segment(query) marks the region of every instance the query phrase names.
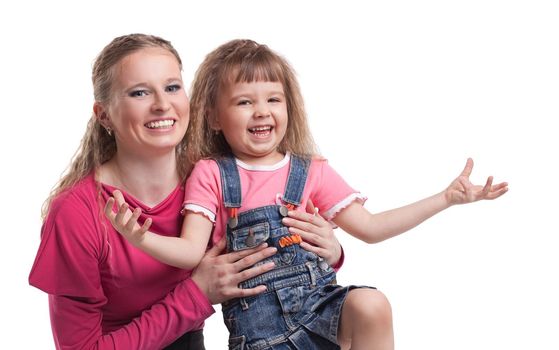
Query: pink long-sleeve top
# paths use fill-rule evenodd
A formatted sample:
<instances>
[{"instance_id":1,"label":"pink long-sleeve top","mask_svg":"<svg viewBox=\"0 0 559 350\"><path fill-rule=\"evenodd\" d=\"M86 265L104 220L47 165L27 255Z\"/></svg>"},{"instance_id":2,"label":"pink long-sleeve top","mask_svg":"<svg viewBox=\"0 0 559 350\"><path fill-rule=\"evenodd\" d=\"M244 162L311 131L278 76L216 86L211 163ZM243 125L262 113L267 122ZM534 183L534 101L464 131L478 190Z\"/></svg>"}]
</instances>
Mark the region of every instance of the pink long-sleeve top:
<instances>
[{"instance_id":1,"label":"pink long-sleeve top","mask_svg":"<svg viewBox=\"0 0 559 350\"><path fill-rule=\"evenodd\" d=\"M102 209L105 202L115 188L99 183L91 175L57 197L52 203L49 213L43 224L39 249L29 277L30 284L48 293L52 328L56 349L161 349L186 332L203 328L204 320L214 312L209 301L190 278L190 272L169 266L158 261L129 244L111 225L104 215ZM184 197L184 186L180 185L156 207L149 207L124 192L125 201L133 208L140 207L143 212L140 223L150 216L153 221L150 231L165 235L175 235L180 232L182 221L180 212Z\"/></svg>"}]
</instances>

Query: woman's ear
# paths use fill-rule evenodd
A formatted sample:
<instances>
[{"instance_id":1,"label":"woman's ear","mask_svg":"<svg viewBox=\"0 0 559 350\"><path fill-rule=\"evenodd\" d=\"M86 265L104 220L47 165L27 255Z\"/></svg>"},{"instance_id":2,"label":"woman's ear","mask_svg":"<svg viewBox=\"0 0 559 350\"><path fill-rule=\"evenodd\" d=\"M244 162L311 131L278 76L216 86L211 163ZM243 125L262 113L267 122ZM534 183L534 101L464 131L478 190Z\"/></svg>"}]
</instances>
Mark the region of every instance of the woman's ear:
<instances>
[{"instance_id":1,"label":"woman's ear","mask_svg":"<svg viewBox=\"0 0 559 350\"><path fill-rule=\"evenodd\" d=\"M101 125L106 128L110 128L112 126L109 118L105 108L100 102L95 102L93 106L93 111L95 116Z\"/></svg>"}]
</instances>

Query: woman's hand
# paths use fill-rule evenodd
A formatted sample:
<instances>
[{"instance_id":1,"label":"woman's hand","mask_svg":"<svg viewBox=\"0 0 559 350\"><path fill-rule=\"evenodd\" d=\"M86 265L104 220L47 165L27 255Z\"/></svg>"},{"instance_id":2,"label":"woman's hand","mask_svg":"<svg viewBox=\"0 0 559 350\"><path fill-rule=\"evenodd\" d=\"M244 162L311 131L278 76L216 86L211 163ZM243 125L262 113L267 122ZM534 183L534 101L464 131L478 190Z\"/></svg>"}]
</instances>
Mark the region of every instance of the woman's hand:
<instances>
[{"instance_id":1,"label":"woman's hand","mask_svg":"<svg viewBox=\"0 0 559 350\"><path fill-rule=\"evenodd\" d=\"M144 238L144 235L148 230L152 222L151 218L146 219L142 226L139 225L138 220L142 212L140 208L136 208L133 212L131 212L127 203L126 203L122 194L118 189L113 192L113 197L109 197L104 208L104 212L114 228L132 244L137 247L141 244ZM116 199L118 211L115 215L112 209Z\"/></svg>"},{"instance_id":2,"label":"woman's hand","mask_svg":"<svg viewBox=\"0 0 559 350\"><path fill-rule=\"evenodd\" d=\"M492 200L499 197L508 191L508 183L504 182L492 186L493 177L489 176L484 186L478 185L474 185L470 182L469 177L473 168L473 160L469 157L465 167L462 172L447 188L444 193L448 205L463 204L474 202L480 200Z\"/></svg>"},{"instance_id":3,"label":"woman's hand","mask_svg":"<svg viewBox=\"0 0 559 350\"><path fill-rule=\"evenodd\" d=\"M340 244L334 234L331 224L319 215L310 199L307 204L307 213L298 211L289 211L288 216L283 219L283 223L289 227L289 231L294 234L299 234L303 240L301 247L316 254L324 259L331 266L335 266L341 257L342 251Z\"/></svg>"},{"instance_id":4,"label":"woman's hand","mask_svg":"<svg viewBox=\"0 0 559 350\"><path fill-rule=\"evenodd\" d=\"M208 298L212 304L217 304L233 298L246 297L262 293L266 290L266 286L259 286L249 289L243 289L239 288L239 284L244 281L271 270L274 268L274 263L271 262L249 268L249 267L262 260L275 254L278 249L271 247L269 248L264 244L254 248L220 255L224 249L226 244L225 237L222 240L208 251L206 253L199 264L193 272L191 278Z\"/></svg>"}]
</instances>

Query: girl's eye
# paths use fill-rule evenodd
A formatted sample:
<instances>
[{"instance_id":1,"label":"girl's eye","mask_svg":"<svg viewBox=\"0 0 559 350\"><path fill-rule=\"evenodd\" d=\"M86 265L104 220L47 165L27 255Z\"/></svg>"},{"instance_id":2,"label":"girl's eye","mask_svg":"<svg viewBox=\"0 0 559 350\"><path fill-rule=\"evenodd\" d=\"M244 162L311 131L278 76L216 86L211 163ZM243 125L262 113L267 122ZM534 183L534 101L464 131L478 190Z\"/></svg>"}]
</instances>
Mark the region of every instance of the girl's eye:
<instances>
[{"instance_id":1,"label":"girl's eye","mask_svg":"<svg viewBox=\"0 0 559 350\"><path fill-rule=\"evenodd\" d=\"M270 98L268 101L272 103L277 103L281 102L281 99L276 97L272 97L274 98Z\"/></svg>"},{"instance_id":2,"label":"girl's eye","mask_svg":"<svg viewBox=\"0 0 559 350\"><path fill-rule=\"evenodd\" d=\"M148 94L146 90L133 90L135 91L131 91L129 94L130 97L143 97L147 95Z\"/></svg>"},{"instance_id":3,"label":"girl's eye","mask_svg":"<svg viewBox=\"0 0 559 350\"><path fill-rule=\"evenodd\" d=\"M239 101L238 101L237 105L249 105L250 103L250 101L248 100L241 100Z\"/></svg>"},{"instance_id":4,"label":"girl's eye","mask_svg":"<svg viewBox=\"0 0 559 350\"><path fill-rule=\"evenodd\" d=\"M166 91L169 92L176 92L180 90L182 88L181 85L177 84L172 84L174 85L170 85L166 87Z\"/></svg>"}]
</instances>

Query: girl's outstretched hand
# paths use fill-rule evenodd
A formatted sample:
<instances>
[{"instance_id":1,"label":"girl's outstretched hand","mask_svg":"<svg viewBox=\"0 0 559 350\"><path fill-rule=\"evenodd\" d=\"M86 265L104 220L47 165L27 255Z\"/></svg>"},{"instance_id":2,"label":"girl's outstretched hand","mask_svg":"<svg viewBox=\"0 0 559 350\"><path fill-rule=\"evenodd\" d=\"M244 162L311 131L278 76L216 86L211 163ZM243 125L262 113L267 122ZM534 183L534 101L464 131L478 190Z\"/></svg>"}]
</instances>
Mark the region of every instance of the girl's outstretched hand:
<instances>
[{"instance_id":1,"label":"girl's outstretched hand","mask_svg":"<svg viewBox=\"0 0 559 350\"><path fill-rule=\"evenodd\" d=\"M508 183L503 182L493 186L493 177L489 176L484 186L478 185L474 185L470 182L469 177L473 168L473 160L469 157L465 167L462 172L448 187L445 191L445 197L449 205L472 203L479 200L492 200L498 198L508 191Z\"/></svg>"},{"instance_id":2,"label":"girl's outstretched hand","mask_svg":"<svg viewBox=\"0 0 559 350\"><path fill-rule=\"evenodd\" d=\"M309 200L307 203L306 213L292 210L288 212L288 217L283 218L283 223L288 226L291 233L298 234L302 237L301 247L316 254L325 260L331 266L335 266L340 259L342 252L341 246L335 235L331 224L318 214L312 202Z\"/></svg>"},{"instance_id":3,"label":"girl's outstretched hand","mask_svg":"<svg viewBox=\"0 0 559 350\"><path fill-rule=\"evenodd\" d=\"M105 215L110 221L113 227L131 243L135 246L139 246L142 242L145 234L148 230L152 222L151 218L146 219L142 226L139 225L138 220L142 212L140 208L136 208L133 212L131 212L127 203L126 203L122 194L118 189L113 192L113 197L109 197L105 205L104 210ZM115 214L112 210L115 200L119 211Z\"/></svg>"}]
</instances>

